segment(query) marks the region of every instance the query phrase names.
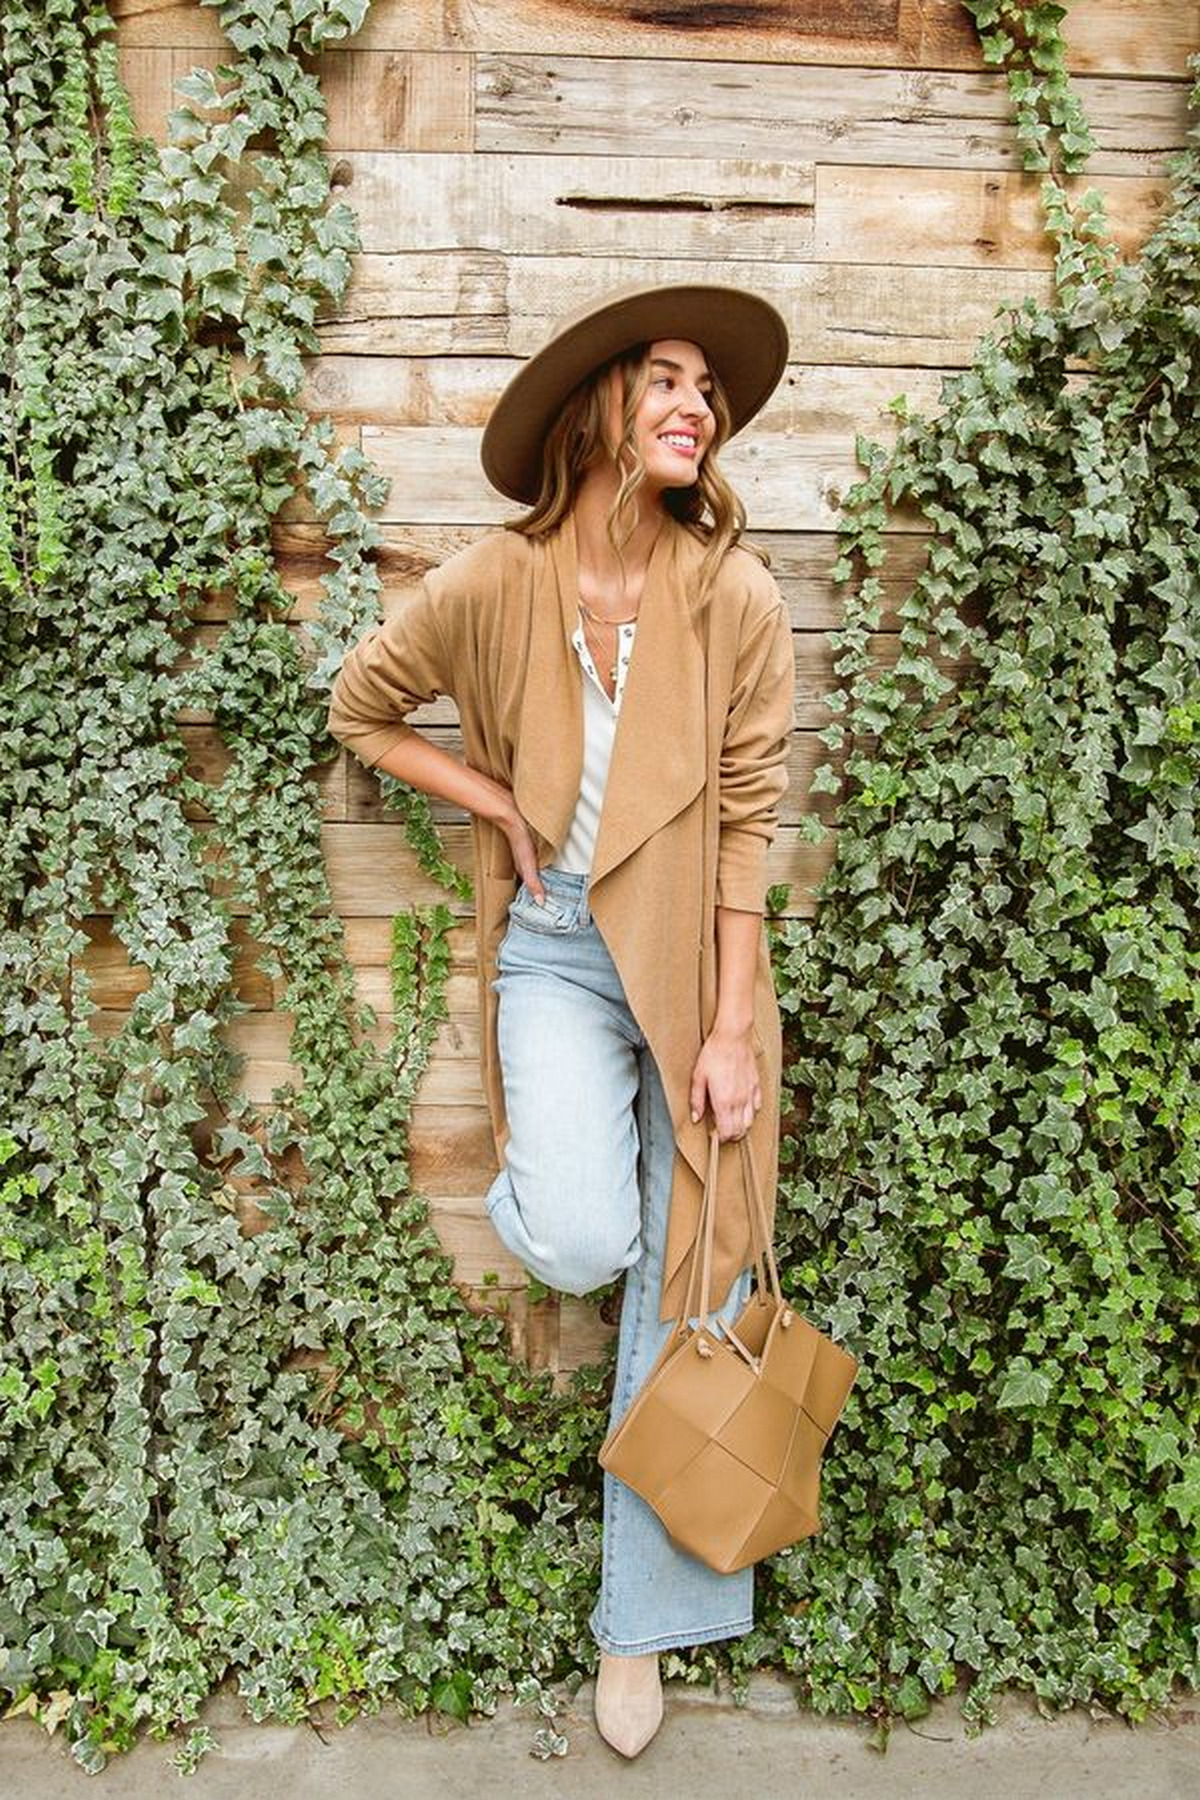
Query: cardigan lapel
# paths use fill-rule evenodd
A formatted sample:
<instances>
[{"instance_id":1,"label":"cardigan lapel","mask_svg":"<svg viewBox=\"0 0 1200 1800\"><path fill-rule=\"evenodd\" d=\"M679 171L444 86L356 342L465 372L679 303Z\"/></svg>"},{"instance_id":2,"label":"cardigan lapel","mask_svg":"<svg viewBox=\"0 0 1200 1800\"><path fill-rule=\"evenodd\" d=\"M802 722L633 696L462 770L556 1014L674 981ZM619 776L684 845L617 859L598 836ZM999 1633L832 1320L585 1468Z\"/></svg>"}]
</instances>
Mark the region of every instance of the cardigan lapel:
<instances>
[{"instance_id":1,"label":"cardigan lapel","mask_svg":"<svg viewBox=\"0 0 1200 1800\"><path fill-rule=\"evenodd\" d=\"M583 725L579 662L570 641L576 617L577 578L574 527L569 517L559 532L537 545L524 682L515 747L513 794L522 816L552 852L563 843L578 795L582 771Z\"/></svg>"},{"instance_id":2,"label":"cardigan lapel","mask_svg":"<svg viewBox=\"0 0 1200 1800\"><path fill-rule=\"evenodd\" d=\"M593 885L625 860L694 798L706 780L706 709L704 653L690 612L689 595L699 551L685 529L668 516L655 542L647 570L637 628L609 770L591 877ZM571 640L578 618L577 549L573 522L569 517L558 532L542 542L534 575L527 666L517 737L513 792L522 816L553 852L563 843L579 792L583 751L581 670Z\"/></svg>"},{"instance_id":3,"label":"cardigan lapel","mask_svg":"<svg viewBox=\"0 0 1200 1800\"><path fill-rule=\"evenodd\" d=\"M689 598L696 557L687 555L694 541L682 526L668 516L655 542L647 572L607 782L592 871L593 886L631 855L651 836L686 807L704 785L706 777L706 706L704 653L691 614Z\"/></svg>"}]
</instances>

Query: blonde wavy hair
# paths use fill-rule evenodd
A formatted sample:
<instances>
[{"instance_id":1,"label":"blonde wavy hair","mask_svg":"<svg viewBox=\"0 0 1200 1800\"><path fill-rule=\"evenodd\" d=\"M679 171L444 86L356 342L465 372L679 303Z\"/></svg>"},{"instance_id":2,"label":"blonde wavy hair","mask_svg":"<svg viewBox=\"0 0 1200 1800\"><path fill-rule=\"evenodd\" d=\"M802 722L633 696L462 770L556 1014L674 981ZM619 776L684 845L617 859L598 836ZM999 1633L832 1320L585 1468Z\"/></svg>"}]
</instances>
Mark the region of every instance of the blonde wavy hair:
<instances>
[{"instance_id":1,"label":"blonde wavy hair","mask_svg":"<svg viewBox=\"0 0 1200 1800\"><path fill-rule=\"evenodd\" d=\"M544 441L540 492L530 511L506 527L533 538L548 536L559 527L571 511L586 473L601 456L610 458L619 475L619 487L607 520L608 534L619 562L638 521L636 496L645 479L645 467L636 448L634 432L636 413L650 380L649 344L639 344L600 366L570 393ZM708 401L714 416L714 438L702 460L696 481L688 487L664 490L664 508L693 531L708 546L701 565L699 598L703 598L724 555L744 538L745 507L718 467L718 452L730 435L731 419L728 400L714 371ZM611 385L619 377L623 389L620 442L612 443L608 428ZM759 547L746 542L744 546L766 563L768 559Z\"/></svg>"}]
</instances>

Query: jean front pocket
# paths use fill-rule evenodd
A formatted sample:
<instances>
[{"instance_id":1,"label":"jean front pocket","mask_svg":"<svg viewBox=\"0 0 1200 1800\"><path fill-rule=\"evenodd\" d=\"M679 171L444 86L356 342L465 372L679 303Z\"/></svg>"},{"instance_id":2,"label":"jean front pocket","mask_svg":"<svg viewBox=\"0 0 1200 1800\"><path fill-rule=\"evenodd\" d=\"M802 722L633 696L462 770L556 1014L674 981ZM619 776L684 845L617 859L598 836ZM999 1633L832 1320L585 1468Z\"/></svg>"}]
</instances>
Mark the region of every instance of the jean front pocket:
<instances>
[{"instance_id":1,"label":"jean front pocket","mask_svg":"<svg viewBox=\"0 0 1200 1800\"><path fill-rule=\"evenodd\" d=\"M510 923L526 930L545 935L561 935L574 929L576 924L576 909L565 904L547 889L542 905L536 901L523 881L519 885L509 908Z\"/></svg>"}]
</instances>

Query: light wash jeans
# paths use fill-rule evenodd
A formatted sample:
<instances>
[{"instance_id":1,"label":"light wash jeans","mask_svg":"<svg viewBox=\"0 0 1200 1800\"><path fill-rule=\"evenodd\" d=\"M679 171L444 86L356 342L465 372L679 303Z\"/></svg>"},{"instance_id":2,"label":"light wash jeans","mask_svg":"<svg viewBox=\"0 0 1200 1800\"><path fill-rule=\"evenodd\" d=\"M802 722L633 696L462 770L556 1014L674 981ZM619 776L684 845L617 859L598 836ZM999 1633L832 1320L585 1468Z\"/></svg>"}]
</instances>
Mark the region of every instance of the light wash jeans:
<instances>
[{"instance_id":1,"label":"light wash jeans","mask_svg":"<svg viewBox=\"0 0 1200 1800\"><path fill-rule=\"evenodd\" d=\"M538 907L523 885L518 891L498 957L499 1045L510 1134L505 1165L488 1192L487 1210L500 1239L545 1285L574 1294L586 1293L626 1272L611 1418L618 1421L632 1401L672 1328L658 1318L675 1144L671 1121L657 1068L625 997L616 967L588 909L586 876L543 868L546 904ZM599 1648L612 1654L641 1654L745 1634L752 1626L753 1570L722 1576L674 1545L653 1511L629 1487L605 1472L602 1586L590 1623ZM748 1274L735 1283L719 1316L735 1316L749 1294Z\"/></svg>"}]
</instances>

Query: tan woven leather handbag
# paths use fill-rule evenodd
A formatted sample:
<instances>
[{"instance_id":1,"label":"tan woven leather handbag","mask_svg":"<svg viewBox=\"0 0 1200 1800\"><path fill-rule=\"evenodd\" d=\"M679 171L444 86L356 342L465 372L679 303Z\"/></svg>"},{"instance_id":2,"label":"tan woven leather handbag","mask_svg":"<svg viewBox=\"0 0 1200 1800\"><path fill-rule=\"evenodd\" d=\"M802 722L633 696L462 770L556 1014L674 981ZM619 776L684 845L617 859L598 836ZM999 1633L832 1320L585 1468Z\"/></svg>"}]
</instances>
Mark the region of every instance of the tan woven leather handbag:
<instances>
[{"instance_id":1,"label":"tan woven leather handbag","mask_svg":"<svg viewBox=\"0 0 1200 1800\"><path fill-rule=\"evenodd\" d=\"M634 1402L608 1436L599 1454L602 1465L647 1500L677 1544L719 1572L733 1572L818 1531L820 1459L858 1370L856 1360L793 1311L784 1300L762 1200L747 1147L741 1146L751 1220L756 1281L750 1298L732 1327L710 1320L711 1284L719 1144L714 1130L699 1229L685 1309Z\"/></svg>"}]
</instances>

